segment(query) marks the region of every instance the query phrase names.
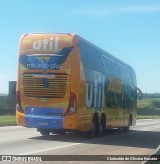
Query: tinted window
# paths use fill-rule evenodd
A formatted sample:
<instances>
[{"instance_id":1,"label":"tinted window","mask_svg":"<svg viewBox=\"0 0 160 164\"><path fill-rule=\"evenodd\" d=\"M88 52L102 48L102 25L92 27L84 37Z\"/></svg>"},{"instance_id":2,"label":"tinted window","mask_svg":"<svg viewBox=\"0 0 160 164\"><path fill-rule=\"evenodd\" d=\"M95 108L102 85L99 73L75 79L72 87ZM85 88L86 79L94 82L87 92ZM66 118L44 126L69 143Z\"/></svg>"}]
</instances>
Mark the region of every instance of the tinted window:
<instances>
[{"instance_id":1,"label":"tinted window","mask_svg":"<svg viewBox=\"0 0 160 164\"><path fill-rule=\"evenodd\" d=\"M111 76L115 77L122 80L122 65L116 61L115 61L108 57L104 56L103 55L103 59L105 66L106 70L107 68L107 73Z\"/></svg>"},{"instance_id":2,"label":"tinted window","mask_svg":"<svg viewBox=\"0 0 160 164\"><path fill-rule=\"evenodd\" d=\"M133 83L132 70L131 68L127 66L115 59L111 57L104 52L88 43L87 42L80 39L78 43L79 49L80 47L80 52L81 60L85 66L86 65L89 68L95 70L104 74L109 74L109 76L111 76L121 80L123 80L127 83L132 84L136 82L134 81Z\"/></svg>"},{"instance_id":3,"label":"tinted window","mask_svg":"<svg viewBox=\"0 0 160 164\"><path fill-rule=\"evenodd\" d=\"M129 67L125 67L124 65L123 69L124 67L123 73L124 71L124 81L128 84L134 85L133 84L132 71Z\"/></svg>"},{"instance_id":4,"label":"tinted window","mask_svg":"<svg viewBox=\"0 0 160 164\"><path fill-rule=\"evenodd\" d=\"M78 44L78 45L80 49L80 53L81 59L84 65L85 65L90 68L102 73L106 74L106 71L102 60L102 56L99 50L91 45L90 44L86 44L86 42L85 42L81 40L80 40Z\"/></svg>"},{"instance_id":5,"label":"tinted window","mask_svg":"<svg viewBox=\"0 0 160 164\"><path fill-rule=\"evenodd\" d=\"M135 73L132 69L132 73L133 83L136 87L137 86L136 77Z\"/></svg>"}]
</instances>

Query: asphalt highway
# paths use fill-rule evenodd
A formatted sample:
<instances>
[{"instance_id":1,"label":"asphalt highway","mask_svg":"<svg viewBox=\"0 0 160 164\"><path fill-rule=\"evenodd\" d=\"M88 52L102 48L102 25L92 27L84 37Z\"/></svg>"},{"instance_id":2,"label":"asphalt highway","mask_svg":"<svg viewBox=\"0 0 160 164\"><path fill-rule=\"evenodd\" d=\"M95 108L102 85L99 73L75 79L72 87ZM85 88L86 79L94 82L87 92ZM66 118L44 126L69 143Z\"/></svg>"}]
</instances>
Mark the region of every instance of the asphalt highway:
<instances>
[{"instance_id":1,"label":"asphalt highway","mask_svg":"<svg viewBox=\"0 0 160 164\"><path fill-rule=\"evenodd\" d=\"M160 119L142 119L137 121L137 126L131 127L130 131L126 132L119 130L115 129L106 131L106 134L102 137L93 138L89 138L87 134L83 133L67 133L64 135L59 135L41 136L41 134L34 129L31 129L23 127L16 126L0 127L0 155L93 155L91 157L95 155L104 155L108 156L115 155L128 155L132 156L137 155L150 155L154 153L155 149L159 146L160 142ZM90 161L84 162L82 161L78 162L70 161L67 163L92 163L94 162ZM127 163L140 164L142 161L127 161ZM109 163L124 163L124 161L106 161ZM63 163L65 162L56 162L57 163ZM54 163L52 162L44 162L47 163ZM100 163L97 161L96 163ZM105 162L100 162L105 163Z\"/></svg>"}]
</instances>

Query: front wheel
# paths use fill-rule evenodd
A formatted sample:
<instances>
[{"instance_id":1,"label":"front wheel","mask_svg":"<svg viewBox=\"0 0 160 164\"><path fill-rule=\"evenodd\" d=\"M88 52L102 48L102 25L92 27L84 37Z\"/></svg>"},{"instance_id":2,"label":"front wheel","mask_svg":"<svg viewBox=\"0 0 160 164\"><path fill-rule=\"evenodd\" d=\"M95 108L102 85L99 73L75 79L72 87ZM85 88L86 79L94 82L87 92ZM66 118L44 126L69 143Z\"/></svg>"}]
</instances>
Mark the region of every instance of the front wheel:
<instances>
[{"instance_id":1,"label":"front wheel","mask_svg":"<svg viewBox=\"0 0 160 164\"><path fill-rule=\"evenodd\" d=\"M128 126L124 127L123 128L124 131L129 131L130 129L131 124L132 126L132 116L130 116L128 122Z\"/></svg>"}]
</instances>

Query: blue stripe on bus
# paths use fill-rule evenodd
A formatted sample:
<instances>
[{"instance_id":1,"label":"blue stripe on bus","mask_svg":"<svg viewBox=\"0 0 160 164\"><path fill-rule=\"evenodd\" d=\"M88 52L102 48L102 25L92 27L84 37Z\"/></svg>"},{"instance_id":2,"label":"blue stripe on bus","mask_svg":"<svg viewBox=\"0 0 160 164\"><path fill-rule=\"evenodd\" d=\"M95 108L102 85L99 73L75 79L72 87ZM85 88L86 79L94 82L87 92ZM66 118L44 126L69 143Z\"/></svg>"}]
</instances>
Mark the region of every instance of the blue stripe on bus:
<instances>
[{"instance_id":1,"label":"blue stripe on bus","mask_svg":"<svg viewBox=\"0 0 160 164\"><path fill-rule=\"evenodd\" d=\"M47 116L51 115L55 116L53 115L63 115L63 109L59 108L52 108L38 107L26 107L25 110L25 115L31 114L36 115L43 115Z\"/></svg>"},{"instance_id":2,"label":"blue stripe on bus","mask_svg":"<svg viewBox=\"0 0 160 164\"><path fill-rule=\"evenodd\" d=\"M36 128L51 129L63 129L63 109L55 108L48 108L32 107L26 107L25 110L25 126L32 128Z\"/></svg>"}]
</instances>

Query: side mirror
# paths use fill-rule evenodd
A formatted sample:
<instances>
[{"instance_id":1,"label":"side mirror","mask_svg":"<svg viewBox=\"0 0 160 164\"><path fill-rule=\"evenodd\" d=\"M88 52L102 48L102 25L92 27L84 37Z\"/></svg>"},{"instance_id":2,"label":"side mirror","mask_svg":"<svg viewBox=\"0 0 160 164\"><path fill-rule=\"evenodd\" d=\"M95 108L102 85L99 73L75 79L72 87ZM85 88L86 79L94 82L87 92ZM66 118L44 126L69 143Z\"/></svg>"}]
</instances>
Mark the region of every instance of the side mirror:
<instances>
[{"instance_id":1,"label":"side mirror","mask_svg":"<svg viewBox=\"0 0 160 164\"><path fill-rule=\"evenodd\" d=\"M141 90L140 89L136 87L137 91L137 99L141 100L143 98L143 94Z\"/></svg>"}]
</instances>

